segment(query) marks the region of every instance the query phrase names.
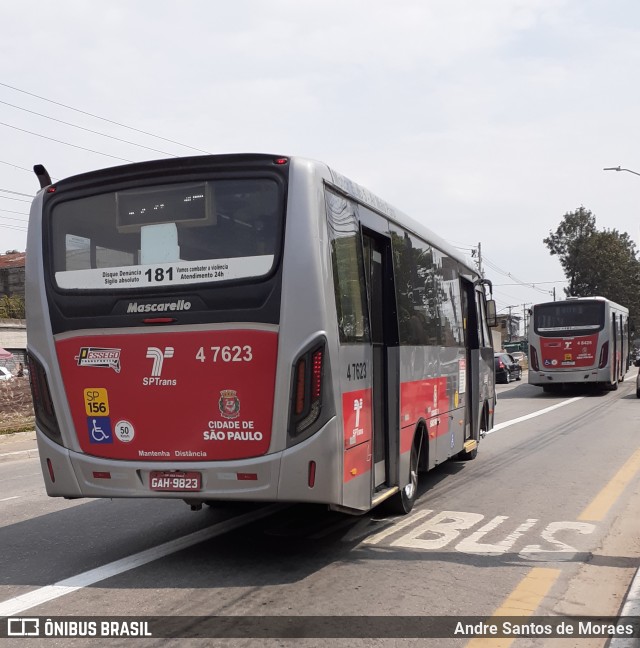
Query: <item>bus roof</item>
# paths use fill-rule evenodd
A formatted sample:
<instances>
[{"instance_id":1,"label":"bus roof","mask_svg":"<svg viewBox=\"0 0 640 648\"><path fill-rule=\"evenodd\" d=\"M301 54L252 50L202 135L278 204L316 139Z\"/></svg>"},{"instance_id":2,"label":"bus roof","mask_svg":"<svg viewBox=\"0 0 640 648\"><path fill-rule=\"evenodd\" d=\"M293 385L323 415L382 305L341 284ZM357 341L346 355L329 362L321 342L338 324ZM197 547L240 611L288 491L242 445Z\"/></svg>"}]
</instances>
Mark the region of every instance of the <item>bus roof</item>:
<instances>
[{"instance_id":1,"label":"bus roof","mask_svg":"<svg viewBox=\"0 0 640 648\"><path fill-rule=\"evenodd\" d=\"M345 177L326 165L329 168L334 184L344 192L367 206L389 218L393 222L430 243L466 268L472 274L479 277L478 272L453 246L427 227L410 216L390 205L367 189Z\"/></svg>"},{"instance_id":2,"label":"bus roof","mask_svg":"<svg viewBox=\"0 0 640 648\"><path fill-rule=\"evenodd\" d=\"M130 180L160 177L167 174L176 175L187 175L216 166L232 167L261 166L277 160L306 163L325 170L331 178L334 185L344 193L390 219L394 223L423 239L458 262L473 276L479 277L479 273L459 251L427 227L389 204L367 189L335 171L325 163L315 160L302 157L259 153L238 153L167 158L133 163L104 168L68 177L51 184L58 189L66 190L88 185L98 188L127 176ZM47 191L45 186L41 191Z\"/></svg>"},{"instance_id":3,"label":"bus roof","mask_svg":"<svg viewBox=\"0 0 640 648\"><path fill-rule=\"evenodd\" d=\"M557 306L565 304L569 305L578 301L596 301L609 303L613 307L624 311L628 311L628 308L617 303L605 297L601 296L572 297L567 298L564 300L553 301L540 303L533 306L534 309L543 306Z\"/></svg>"}]
</instances>

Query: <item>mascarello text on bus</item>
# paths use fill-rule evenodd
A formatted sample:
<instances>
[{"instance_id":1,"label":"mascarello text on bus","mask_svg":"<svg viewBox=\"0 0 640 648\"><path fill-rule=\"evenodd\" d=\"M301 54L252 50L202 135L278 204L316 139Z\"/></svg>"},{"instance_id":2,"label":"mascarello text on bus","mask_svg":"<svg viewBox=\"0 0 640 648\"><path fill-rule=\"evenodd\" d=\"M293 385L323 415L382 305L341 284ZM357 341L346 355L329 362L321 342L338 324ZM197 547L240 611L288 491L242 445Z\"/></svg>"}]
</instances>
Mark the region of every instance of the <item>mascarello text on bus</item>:
<instances>
[{"instance_id":1,"label":"mascarello text on bus","mask_svg":"<svg viewBox=\"0 0 640 648\"><path fill-rule=\"evenodd\" d=\"M529 326L529 362L528 383L542 387L547 392L557 391L565 385L593 384L608 389L617 389L618 383L623 380L629 366L629 313L627 308L602 297L575 298L533 305Z\"/></svg>"},{"instance_id":2,"label":"mascarello text on bus","mask_svg":"<svg viewBox=\"0 0 640 648\"><path fill-rule=\"evenodd\" d=\"M481 436L492 427L495 398L490 325L495 317L495 303L485 295L486 281L450 245L366 190L317 161L268 155L220 155L145 162L82 174L52 184L44 167L35 167L43 187L32 204L28 237L27 270L28 349L40 458L48 495L68 497L180 497L197 509L209 501L238 500L321 503L348 513L361 513L385 500L395 511L409 512L417 495L418 474L451 458L474 459Z\"/></svg>"}]
</instances>

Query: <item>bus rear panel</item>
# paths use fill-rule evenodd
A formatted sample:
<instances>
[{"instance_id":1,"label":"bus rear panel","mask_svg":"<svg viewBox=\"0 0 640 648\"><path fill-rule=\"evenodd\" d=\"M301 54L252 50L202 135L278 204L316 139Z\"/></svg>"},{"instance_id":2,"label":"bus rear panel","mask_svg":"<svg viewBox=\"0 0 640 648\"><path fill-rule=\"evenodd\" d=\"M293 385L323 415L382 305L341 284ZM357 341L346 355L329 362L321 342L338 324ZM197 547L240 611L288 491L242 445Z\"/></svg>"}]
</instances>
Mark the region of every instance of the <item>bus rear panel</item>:
<instances>
[{"instance_id":1,"label":"bus rear panel","mask_svg":"<svg viewBox=\"0 0 640 648\"><path fill-rule=\"evenodd\" d=\"M595 297L591 298L573 298L566 300L535 305L532 310L529 328L529 383L552 391L566 385L590 384L614 389L623 378L628 368L629 341L628 310L604 298Z\"/></svg>"}]
</instances>

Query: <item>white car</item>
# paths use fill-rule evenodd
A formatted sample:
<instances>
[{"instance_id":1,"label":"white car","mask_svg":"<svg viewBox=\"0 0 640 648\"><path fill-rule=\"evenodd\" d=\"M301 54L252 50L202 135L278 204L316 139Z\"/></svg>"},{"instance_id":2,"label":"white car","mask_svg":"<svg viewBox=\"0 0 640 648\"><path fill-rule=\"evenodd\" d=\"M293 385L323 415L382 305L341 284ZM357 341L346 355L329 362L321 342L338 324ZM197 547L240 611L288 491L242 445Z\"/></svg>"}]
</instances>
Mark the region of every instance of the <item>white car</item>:
<instances>
[{"instance_id":1,"label":"white car","mask_svg":"<svg viewBox=\"0 0 640 648\"><path fill-rule=\"evenodd\" d=\"M13 379L13 375L11 373L6 367L0 366L0 381L5 380L9 380Z\"/></svg>"}]
</instances>

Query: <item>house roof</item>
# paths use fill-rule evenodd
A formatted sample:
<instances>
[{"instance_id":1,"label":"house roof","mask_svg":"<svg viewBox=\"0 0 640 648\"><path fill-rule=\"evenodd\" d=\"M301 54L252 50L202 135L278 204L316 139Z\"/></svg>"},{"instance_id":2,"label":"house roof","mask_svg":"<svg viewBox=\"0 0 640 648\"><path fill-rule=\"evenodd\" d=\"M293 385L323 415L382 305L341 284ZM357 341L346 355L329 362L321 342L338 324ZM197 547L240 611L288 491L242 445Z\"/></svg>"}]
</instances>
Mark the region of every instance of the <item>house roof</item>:
<instances>
[{"instance_id":1,"label":"house roof","mask_svg":"<svg viewBox=\"0 0 640 648\"><path fill-rule=\"evenodd\" d=\"M8 254L0 255L0 268L14 268L25 267L25 262L26 252L19 252L17 253L12 253Z\"/></svg>"}]
</instances>

